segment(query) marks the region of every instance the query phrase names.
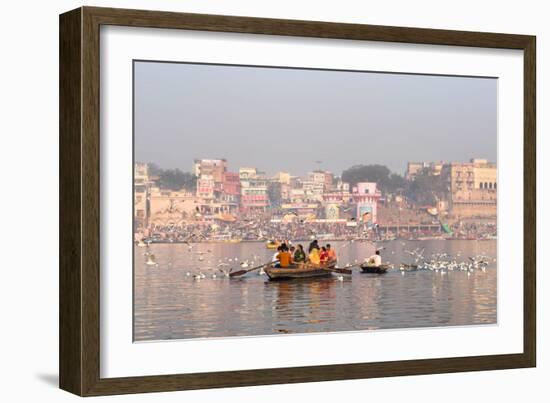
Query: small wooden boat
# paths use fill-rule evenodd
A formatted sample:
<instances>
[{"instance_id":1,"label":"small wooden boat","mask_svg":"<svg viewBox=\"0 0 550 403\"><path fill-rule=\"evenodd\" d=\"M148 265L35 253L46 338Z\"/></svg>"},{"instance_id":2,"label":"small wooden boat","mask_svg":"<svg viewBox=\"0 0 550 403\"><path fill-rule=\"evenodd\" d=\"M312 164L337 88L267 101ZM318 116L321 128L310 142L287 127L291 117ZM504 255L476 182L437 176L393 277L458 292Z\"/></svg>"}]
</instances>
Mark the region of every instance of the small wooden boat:
<instances>
[{"instance_id":1,"label":"small wooden boat","mask_svg":"<svg viewBox=\"0 0 550 403\"><path fill-rule=\"evenodd\" d=\"M388 272L387 271L390 267L389 265L385 265L383 264L379 266L374 266L366 264L362 264L360 267L362 273L366 273L381 274Z\"/></svg>"},{"instance_id":2,"label":"small wooden boat","mask_svg":"<svg viewBox=\"0 0 550 403\"><path fill-rule=\"evenodd\" d=\"M278 268L272 267L266 268L265 271L270 280L297 279L301 278L324 277L328 277L332 275L333 269L335 267L313 267L308 265L301 267Z\"/></svg>"}]
</instances>

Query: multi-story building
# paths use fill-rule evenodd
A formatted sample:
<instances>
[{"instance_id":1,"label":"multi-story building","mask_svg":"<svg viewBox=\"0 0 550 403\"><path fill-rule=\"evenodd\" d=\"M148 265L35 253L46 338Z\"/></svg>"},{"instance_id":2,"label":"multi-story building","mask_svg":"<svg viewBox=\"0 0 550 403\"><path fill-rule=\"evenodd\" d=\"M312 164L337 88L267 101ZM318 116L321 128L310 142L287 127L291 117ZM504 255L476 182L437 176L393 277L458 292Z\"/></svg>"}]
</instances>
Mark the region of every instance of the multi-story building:
<instances>
[{"instance_id":1,"label":"multi-story building","mask_svg":"<svg viewBox=\"0 0 550 403\"><path fill-rule=\"evenodd\" d=\"M215 195L215 188L216 184L213 178L205 175L201 175L197 181L196 195L200 198L209 200L214 199Z\"/></svg>"},{"instance_id":2,"label":"multi-story building","mask_svg":"<svg viewBox=\"0 0 550 403\"><path fill-rule=\"evenodd\" d=\"M349 183L345 182L342 182L340 179L337 183L335 188L334 191L341 192L349 192L350 188L350 187Z\"/></svg>"},{"instance_id":3,"label":"multi-story building","mask_svg":"<svg viewBox=\"0 0 550 403\"><path fill-rule=\"evenodd\" d=\"M308 181L319 183L323 184L324 187L325 181L325 172L323 171L314 171L309 173L308 174Z\"/></svg>"},{"instance_id":4,"label":"multi-story building","mask_svg":"<svg viewBox=\"0 0 550 403\"><path fill-rule=\"evenodd\" d=\"M304 189L300 187L295 187L297 188L291 188L289 192L289 201L292 203L302 203L306 201L306 197Z\"/></svg>"},{"instance_id":5,"label":"multi-story building","mask_svg":"<svg viewBox=\"0 0 550 403\"><path fill-rule=\"evenodd\" d=\"M199 178L204 177L212 178L215 183L222 183L224 179L224 175L227 170L227 161L224 159L195 159L193 167L194 174Z\"/></svg>"},{"instance_id":6,"label":"multi-story building","mask_svg":"<svg viewBox=\"0 0 550 403\"><path fill-rule=\"evenodd\" d=\"M265 177L259 174L256 168L240 168L239 175L241 190L241 208L246 211L256 210L265 211L269 206L269 202L267 180Z\"/></svg>"},{"instance_id":7,"label":"multi-story building","mask_svg":"<svg viewBox=\"0 0 550 403\"><path fill-rule=\"evenodd\" d=\"M473 159L466 163L459 163L455 162L445 165L442 173L449 184L449 205L451 214L458 217L496 217L497 201L497 164L491 163L484 159Z\"/></svg>"},{"instance_id":8,"label":"multi-story building","mask_svg":"<svg viewBox=\"0 0 550 403\"><path fill-rule=\"evenodd\" d=\"M290 173L280 171L282 172L278 172L273 178L273 180L279 183L283 184L290 185L290 184L292 177Z\"/></svg>"},{"instance_id":9,"label":"multi-story building","mask_svg":"<svg viewBox=\"0 0 550 403\"><path fill-rule=\"evenodd\" d=\"M324 171L319 170L308 173L308 181L318 183L322 183L324 191L330 191L333 187L334 175L328 171Z\"/></svg>"},{"instance_id":10,"label":"multi-story building","mask_svg":"<svg viewBox=\"0 0 550 403\"><path fill-rule=\"evenodd\" d=\"M356 206L356 219L364 223L372 224L377 222L377 206L378 202L381 197L381 193L378 189L376 183L372 182L357 183L352 192L352 197Z\"/></svg>"},{"instance_id":11,"label":"multi-story building","mask_svg":"<svg viewBox=\"0 0 550 403\"><path fill-rule=\"evenodd\" d=\"M241 187L240 178L238 173L229 172L225 172L223 182L222 190L225 195L229 195L238 197L241 193Z\"/></svg>"},{"instance_id":12,"label":"multi-story building","mask_svg":"<svg viewBox=\"0 0 550 403\"><path fill-rule=\"evenodd\" d=\"M241 167L239 170L239 176L241 184L241 186L245 186L249 179L251 179L257 177L258 173L256 168L246 167Z\"/></svg>"},{"instance_id":13,"label":"multi-story building","mask_svg":"<svg viewBox=\"0 0 550 403\"><path fill-rule=\"evenodd\" d=\"M325 214L326 218L331 219L337 219L341 218L342 209L345 208L346 211L350 211L352 208L348 208L353 201L350 190L349 183L339 181L335 187L329 192L325 192L323 195L323 205L325 210ZM348 216L353 216L353 214L348 214Z\"/></svg>"},{"instance_id":14,"label":"multi-story building","mask_svg":"<svg viewBox=\"0 0 550 403\"><path fill-rule=\"evenodd\" d=\"M304 192L305 200L312 202L321 202L323 199L323 194L331 190L333 181L333 176L330 172L324 171L315 171L308 173L306 180L301 181L301 187Z\"/></svg>"},{"instance_id":15,"label":"multi-story building","mask_svg":"<svg viewBox=\"0 0 550 403\"><path fill-rule=\"evenodd\" d=\"M240 204L241 192L241 185L239 175L238 173L226 172L224 175L224 180L222 186L221 193L217 194L220 201L224 206L222 210L229 213L236 213Z\"/></svg>"},{"instance_id":16,"label":"multi-story building","mask_svg":"<svg viewBox=\"0 0 550 403\"><path fill-rule=\"evenodd\" d=\"M150 212L149 197L150 188L151 184L149 174L148 164L142 163L134 163L134 226L136 230L146 228L148 224Z\"/></svg>"},{"instance_id":17,"label":"multi-story building","mask_svg":"<svg viewBox=\"0 0 550 403\"><path fill-rule=\"evenodd\" d=\"M348 183L339 182L333 191L329 192L323 194L323 204L325 208L325 214L327 218L334 219L340 218L341 210L350 211L353 218L360 222L371 224L377 222L377 205L381 197L381 193L378 189L376 183L372 182L364 182L358 183L350 192Z\"/></svg>"},{"instance_id":18,"label":"multi-story building","mask_svg":"<svg viewBox=\"0 0 550 403\"><path fill-rule=\"evenodd\" d=\"M319 182L310 180L302 181L302 186L306 200L311 201L322 201L323 196L324 192L324 182Z\"/></svg>"}]
</instances>

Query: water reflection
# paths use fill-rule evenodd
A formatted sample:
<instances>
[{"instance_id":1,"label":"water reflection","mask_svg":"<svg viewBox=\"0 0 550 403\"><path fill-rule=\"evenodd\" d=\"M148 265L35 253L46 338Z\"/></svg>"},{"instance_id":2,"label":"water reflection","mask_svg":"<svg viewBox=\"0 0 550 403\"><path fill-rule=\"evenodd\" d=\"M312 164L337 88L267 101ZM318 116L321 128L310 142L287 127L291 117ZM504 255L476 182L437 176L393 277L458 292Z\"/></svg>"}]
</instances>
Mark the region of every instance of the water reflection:
<instances>
[{"instance_id":1,"label":"water reflection","mask_svg":"<svg viewBox=\"0 0 550 403\"><path fill-rule=\"evenodd\" d=\"M136 341L208 337L217 337L339 331L496 323L496 291L497 287L496 252L496 241L397 241L384 243L383 260L398 264L411 257L404 251L419 247L425 248L425 253L446 252L464 260L471 256L483 254L491 258L486 272L477 271L468 276L465 272L457 271L442 272L422 271L402 273L396 270L383 275L354 273L342 281L331 278L309 279L294 281L269 282L266 277L252 272L241 278L227 279L218 269L229 265L237 270L244 261L252 266L270 260L272 252L259 243L223 244L197 244L190 248L184 244L152 245L149 249L155 256L159 266L146 266L144 256L145 248L135 248L135 273L134 336ZM341 264L352 263L372 253L375 247L369 243L332 243L336 246ZM193 274L204 273L204 279L194 281Z\"/></svg>"}]
</instances>

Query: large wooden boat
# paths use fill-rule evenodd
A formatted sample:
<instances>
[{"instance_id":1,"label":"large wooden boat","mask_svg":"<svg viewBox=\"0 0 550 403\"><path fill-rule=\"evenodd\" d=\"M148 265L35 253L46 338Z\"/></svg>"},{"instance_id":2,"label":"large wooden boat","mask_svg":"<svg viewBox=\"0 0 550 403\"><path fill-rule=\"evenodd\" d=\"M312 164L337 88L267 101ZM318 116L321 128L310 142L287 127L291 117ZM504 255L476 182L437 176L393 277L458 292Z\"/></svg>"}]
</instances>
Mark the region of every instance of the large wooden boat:
<instances>
[{"instance_id":1,"label":"large wooden boat","mask_svg":"<svg viewBox=\"0 0 550 403\"><path fill-rule=\"evenodd\" d=\"M330 270L334 267L322 267L305 266L301 267L280 268L270 267L265 270L265 274L266 273L270 280L297 279L305 278L320 277L328 277L332 275L333 270Z\"/></svg>"},{"instance_id":2,"label":"large wooden boat","mask_svg":"<svg viewBox=\"0 0 550 403\"><path fill-rule=\"evenodd\" d=\"M388 272L387 271L390 267L391 266L387 265L374 266L366 264L363 264L360 266L362 273L366 273L381 274Z\"/></svg>"}]
</instances>

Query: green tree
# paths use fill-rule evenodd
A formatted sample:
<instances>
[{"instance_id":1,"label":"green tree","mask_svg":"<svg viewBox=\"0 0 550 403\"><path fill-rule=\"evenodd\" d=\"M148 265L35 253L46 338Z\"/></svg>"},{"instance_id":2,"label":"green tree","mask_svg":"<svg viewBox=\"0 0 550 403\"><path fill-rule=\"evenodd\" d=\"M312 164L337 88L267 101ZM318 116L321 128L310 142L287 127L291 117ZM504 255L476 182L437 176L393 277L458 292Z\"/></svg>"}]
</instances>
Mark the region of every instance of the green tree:
<instances>
[{"instance_id":1,"label":"green tree","mask_svg":"<svg viewBox=\"0 0 550 403\"><path fill-rule=\"evenodd\" d=\"M175 169L163 170L159 176L160 184L161 188L175 190L185 189L189 191L196 191L196 184L197 180L196 176L188 172L184 172L177 168Z\"/></svg>"},{"instance_id":2,"label":"green tree","mask_svg":"<svg viewBox=\"0 0 550 403\"><path fill-rule=\"evenodd\" d=\"M149 163L148 166L150 175L159 177L159 186L163 189L178 190L185 189L192 192L196 191L196 186L197 178L194 174L180 170L179 168L171 169L163 169L154 163Z\"/></svg>"},{"instance_id":3,"label":"green tree","mask_svg":"<svg viewBox=\"0 0 550 403\"><path fill-rule=\"evenodd\" d=\"M354 186L360 182L376 182L381 185L383 183L387 183L391 172L386 166L376 164L374 165L356 165L342 172L342 181L350 183L350 186Z\"/></svg>"},{"instance_id":4,"label":"green tree","mask_svg":"<svg viewBox=\"0 0 550 403\"><path fill-rule=\"evenodd\" d=\"M148 167L149 175L158 176L162 173L163 170L156 164L154 163L147 163Z\"/></svg>"},{"instance_id":5,"label":"green tree","mask_svg":"<svg viewBox=\"0 0 550 403\"><path fill-rule=\"evenodd\" d=\"M389 176L389 182L388 180L387 188L393 193L397 193L406 191L408 187L408 183L404 177L400 175L393 173Z\"/></svg>"},{"instance_id":6,"label":"green tree","mask_svg":"<svg viewBox=\"0 0 550 403\"><path fill-rule=\"evenodd\" d=\"M434 205L437 200L440 199L445 198L448 192L448 185L441 175L433 175L429 169L425 168L416 175L415 178L409 186L408 193L409 198L420 204L430 205Z\"/></svg>"},{"instance_id":7,"label":"green tree","mask_svg":"<svg viewBox=\"0 0 550 403\"><path fill-rule=\"evenodd\" d=\"M342 181L350 183L350 186L354 186L360 182L376 182L378 186L383 192L390 193L403 192L407 187L407 182L403 177L390 171L391 170L384 165L375 164L371 165L355 165L342 172Z\"/></svg>"}]
</instances>

